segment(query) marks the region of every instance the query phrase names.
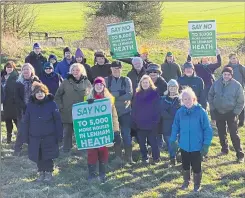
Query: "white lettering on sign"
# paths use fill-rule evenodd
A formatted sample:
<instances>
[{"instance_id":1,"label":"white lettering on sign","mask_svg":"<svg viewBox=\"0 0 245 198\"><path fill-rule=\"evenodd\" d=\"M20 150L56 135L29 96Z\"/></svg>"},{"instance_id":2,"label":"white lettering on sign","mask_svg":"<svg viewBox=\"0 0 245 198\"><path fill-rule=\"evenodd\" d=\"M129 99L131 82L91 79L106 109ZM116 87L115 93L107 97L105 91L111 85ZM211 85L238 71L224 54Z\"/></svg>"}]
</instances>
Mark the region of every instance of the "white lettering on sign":
<instances>
[{"instance_id":1,"label":"white lettering on sign","mask_svg":"<svg viewBox=\"0 0 245 198\"><path fill-rule=\"evenodd\" d=\"M134 24L131 22L128 23L115 25L108 25L107 28L108 35L119 34L129 32L133 32L134 30Z\"/></svg>"},{"instance_id":2,"label":"white lettering on sign","mask_svg":"<svg viewBox=\"0 0 245 198\"><path fill-rule=\"evenodd\" d=\"M201 22L189 21L188 26L188 28L190 32L195 31L193 32L200 31L209 31L207 30L212 31L212 30L215 31L216 29L216 23L215 21L205 22L206 21Z\"/></svg>"}]
</instances>

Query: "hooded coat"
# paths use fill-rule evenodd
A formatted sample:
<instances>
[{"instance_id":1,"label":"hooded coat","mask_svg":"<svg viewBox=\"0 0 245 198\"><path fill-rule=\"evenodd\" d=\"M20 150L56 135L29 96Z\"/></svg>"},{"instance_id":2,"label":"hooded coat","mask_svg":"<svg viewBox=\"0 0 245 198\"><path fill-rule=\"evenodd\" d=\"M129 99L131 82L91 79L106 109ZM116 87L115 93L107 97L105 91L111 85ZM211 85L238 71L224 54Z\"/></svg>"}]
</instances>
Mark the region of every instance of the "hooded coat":
<instances>
[{"instance_id":1,"label":"hooded coat","mask_svg":"<svg viewBox=\"0 0 245 198\"><path fill-rule=\"evenodd\" d=\"M25 59L25 63L29 63L33 66L35 70L35 73L39 78L41 74L42 73L44 64L47 62L47 58L42 55L41 53L37 55L36 53L32 51Z\"/></svg>"},{"instance_id":2,"label":"hooded coat","mask_svg":"<svg viewBox=\"0 0 245 198\"><path fill-rule=\"evenodd\" d=\"M92 78L93 80L98 77L99 77L99 76L104 78L107 77L111 75L111 64L109 63L105 63L104 65L100 65L96 63L91 69L92 73Z\"/></svg>"},{"instance_id":3,"label":"hooded coat","mask_svg":"<svg viewBox=\"0 0 245 198\"><path fill-rule=\"evenodd\" d=\"M56 104L53 100L54 99L53 95L47 95L43 101L39 101L32 96L30 102L27 106L26 112L24 116L24 120L20 128L23 140L24 143L28 143L28 153L29 159L35 162L38 162L39 156L39 147L42 151L42 159L45 160L57 158L59 155L59 149L58 142L62 141L63 136L63 132L61 119L60 114L58 108Z\"/></svg>"},{"instance_id":4,"label":"hooded coat","mask_svg":"<svg viewBox=\"0 0 245 198\"><path fill-rule=\"evenodd\" d=\"M163 77L161 75L156 81L155 83L154 83L157 88L157 90L160 96L163 96L165 91L167 90L167 83Z\"/></svg>"},{"instance_id":5,"label":"hooded coat","mask_svg":"<svg viewBox=\"0 0 245 198\"><path fill-rule=\"evenodd\" d=\"M182 71L180 66L178 65L180 64L175 63L175 60L172 61L174 62L168 63L167 60L167 54L164 61L164 62L161 66L162 73L162 77L167 81L165 82L169 82L169 80L173 79L177 80L178 78L182 76Z\"/></svg>"},{"instance_id":6,"label":"hooded coat","mask_svg":"<svg viewBox=\"0 0 245 198\"><path fill-rule=\"evenodd\" d=\"M68 75L70 67L74 62L75 64L75 59L73 56L72 59L70 63L67 62L66 58L65 58L60 62L58 63L55 69L55 72L61 75L63 79L66 79Z\"/></svg>"}]
</instances>

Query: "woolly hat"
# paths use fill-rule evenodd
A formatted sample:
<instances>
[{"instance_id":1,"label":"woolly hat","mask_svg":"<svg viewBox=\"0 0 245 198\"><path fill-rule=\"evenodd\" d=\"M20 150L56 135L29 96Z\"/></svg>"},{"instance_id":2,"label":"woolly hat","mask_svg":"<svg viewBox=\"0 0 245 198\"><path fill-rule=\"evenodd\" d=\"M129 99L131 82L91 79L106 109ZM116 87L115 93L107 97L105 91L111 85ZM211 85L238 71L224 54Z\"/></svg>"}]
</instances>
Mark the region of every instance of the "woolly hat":
<instances>
[{"instance_id":1,"label":"woolly hat","mask_svg":"<svg viewBox=\"0 0 245 198\"><path fill-rule=\"evenodd\" d=\"M189 68L195 69L194 68L194 64L193 66L192 62L188 62L184 63L183 67L184 69Z\"/></svg>"},{"instance_id":2,"label":"woolly hat","mask_svg":"<svg viewBox=\"0 0 245 198\"><path fill-rule=\"evenodd\" d=\"M233 77L233 69L230 67L225 67L222 72L222 74L225 72L229 72Z\"/></svg>"},{"instance_id":3,"label":"woolly hat","mask_svg":"<svg viewBox=\"0 0 245 198\"><path fill-rule=\"evenodd\" d=\"M84 58L84 55L80 48L77 48L77 49L75 53L75 58L79 58L80 57Z\"/></svg>"},{"instance_id":4,"label":"woolly hat","mask_svg":"<svg viewBox=\"0 0 245 198\"><path fill-rule=\"evenodd\" d=\"M34 43L33 48L33 49L37 48L41 48L41 45L38 43Z\"/></svg>"},{"instance_id":5,"label":"woolly hat","mask_svg":"<svg viewBox=\"0 0 245 198\"><path fill-rule=\"evenodd\" d=\"M162 72L161 69L159 65L154 63L152 63L148 65L148 67L146 71L148 74L152 72L158 72L161 76Z\"/></svg>"},{"instance_id":6,"label":"woolly hat","mask_svg":"<svg viewBox=\"0 0 245 198\"><path fill-rule=\"evenodd\" d=\"M31 95L35 96L35 94L41 91L42 92L46 94L44 95L48 95L49 93L49 91L46 85L43 84L35 81L34 83L33 81L32 87L32 91Z\"/></svg>"},{"instance_id":7,"label":"woolly hat","mask_svg":"<svg viewBox=\"0 0 245 198\"><path fill-rule=\"evenodd\" d=\"M102 77L98 77L96 78L95 79L93 85L98 84L96 83L101 83L106 87L105 79Z\"/></svg>"},{"instance_id":8,"label":"woolly hat","mask_svg":"<svg viewBox=\"0 0 245 198\"><path fill-rule=\"evenodd\" d=\"M71 51L69 47L65 47L63 50L64 55L65 53L66 52L70 52L71 54Z\"/></svg>"},{"instance_id":9,"label":"woolly hat","mask_svg":"<svg viewBox=\"0 0 245 198\"><path fill-rule=\"evenodd\" d=\"M117 67L122 68L122 65L120 61L114 61L111 63L111 67Z\"/></svg>"},{"instance_id":10,"label":"woolly hat","mask_svg":"<svg viewBox=\"0 0 245 198\"><path fill-rule=\"evenodd\" d=\"M97 57L104 57L105 59L105 55L103 51L98 51L94 53L94 57L96 58Z\"/></svg>"},{"instance_id":11,"label":"woolly hat","mask_svg":"<svg viewBox=\"0 0 245 198\"><path fill-rule=\"evenodd\" d=\"M172 56L173 56L173 53L171 52L167 52L166 56L169 56L167 57Z\"/></svg>"},{"instance_id":12,"label":"woolly hat","mask_svg":"<svg viewBox=\"0 0 245 198\"><path fill-rule=\"evenodd\" d=\"M139 50L139 53L142 54L148 54L149 52L147 47L145 46L141 46Z\"/></svg>"},{"instance_id":13,"label":"woolly hat","mask_svg":"<svg viewBox=\"0 0 245 198\"><path fill-rule=\"evenodd\" d=\"M174 86L179 87L179 86L178 82L174 79L171 79L167 84L168 88L170 86Z\"/></svg>"},{"instance_id":14,"label":"woolly hat","mask_svg":"<svg viewBox=\"0 0 245 198\"><path fill-rule=\"evenodd\" d=\"M55 59L57 62L57 58L54 54L50 54L48 59L50 62L50 59Z\"/></svg>"},{"instance_id":15,"label":"woolly hat","mask_svg":"<svg viewBox=\"0 0 245 198\"><path fill-rule=\"evenodd\" d=\"M43 67L45 71L46 68L52 68L53 69L54 68L52 63L48 62L46 62Z\"/></svg>"}]
</instances>

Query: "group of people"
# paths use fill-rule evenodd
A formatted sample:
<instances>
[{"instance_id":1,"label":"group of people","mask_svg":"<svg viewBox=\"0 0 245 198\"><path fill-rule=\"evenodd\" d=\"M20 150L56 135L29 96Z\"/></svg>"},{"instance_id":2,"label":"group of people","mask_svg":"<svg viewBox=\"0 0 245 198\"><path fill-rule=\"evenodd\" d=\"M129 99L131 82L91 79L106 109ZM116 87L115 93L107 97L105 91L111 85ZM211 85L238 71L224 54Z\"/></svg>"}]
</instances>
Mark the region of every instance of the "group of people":
<instances>
[{"instance_id":1,"label":"group of people","mask_svg":"<svg viewBox=\"0 0 245 198\"><path fill-rule=\"evenodd\" d=\"M38 171L38 182L50 182L53 178L52 174L54 166L53 160L59 156L59 143L63 142L62 152L69 154L73 146L73 133L72 104L87 101L89 105L98 99L109 98L111 102L114 134L114 149L116 157L122 161L122 144L124 149L124 161L128 164L135 164L132 155L132 135L139 145L143 163L148 165L149 161L147 145L151 147L153 163L158 163L160 159L160 152L166 142L169 155L170 164L175 165L176 161L176 151L180 150L182 161L184 182L181 189L188 188L192 169L194 180L194 191L199 191L202 175L201 163L202 157L207 155L213 137L212 128L206 111L208 104L212 120L216 120L216 124L222 149L221 154L228 154L229 150L227 138L227 123L233 145L235 149L238 162L244 162L244 155L238 133L238 126L244 126L244 101L245 67L240 64L236 54L232 53L229 57L230 62L225 66L219 79L215 80L214 75L215 70L221 66L221 57L217 49L217 63L211 63L207 57L203 57L198 64L192 64L190 52L182 68L176 63L172 52L167 53L161 66L148 60L149 53L146 47L141 47L138 56L130 58L117 60L110 63L102 51L94 52L94 66L90 67L87 63L83 52L78 48L73 56L69 47L64 48L64 59L58 63L56 56L51 54L47 60L42 54L40 44L35 43L32 51L26 58L20 72L17 72L15 63L11 61L7 62L1 73L2 79L2 99L7 132L7 143L11 143L12 138L13 122L16 124L18 131L14 148L14 155L19 156L24 143L28 143L28 153L29 159L37 163ZM106 165L108 161L109 154L107 146L99 148L87 150L88 176L89 181L97 178L96 166L99 161L99 178L104 183L106 178ZM122 76L123 61L133 66L126 77Z\"/></svg>"}]
</instances>

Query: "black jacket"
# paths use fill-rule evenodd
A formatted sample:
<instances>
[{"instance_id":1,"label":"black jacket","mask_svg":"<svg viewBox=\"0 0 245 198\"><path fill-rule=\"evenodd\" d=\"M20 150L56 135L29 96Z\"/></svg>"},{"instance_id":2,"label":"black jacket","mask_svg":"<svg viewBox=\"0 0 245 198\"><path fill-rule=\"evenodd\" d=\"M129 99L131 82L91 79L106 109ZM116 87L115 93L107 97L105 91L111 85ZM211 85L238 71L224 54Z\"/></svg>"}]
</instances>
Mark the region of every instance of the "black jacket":
<instances>
[{"instance_id":1,"label":"black jacket","mask_svg":"<svg viewBox=\"0 0 245 198\"><path fill-rule=\"evenodd\" d=\"M25 59L25 63L29 63L34 67L36 75L39 77L40 77L41 73L42 73L44 64L47 62L47 58L45 58L42 54L38 54L38 55L32 51Z\"/></svg>"}]
</instances>

